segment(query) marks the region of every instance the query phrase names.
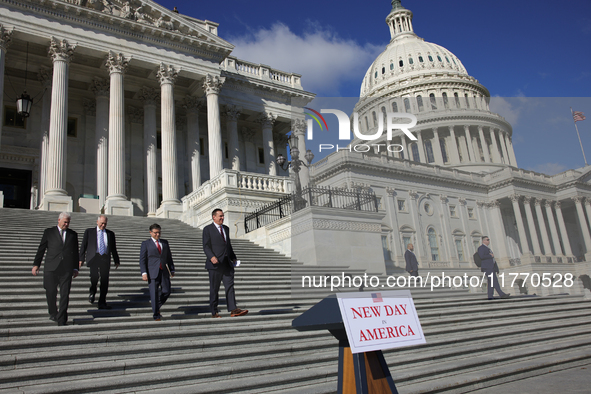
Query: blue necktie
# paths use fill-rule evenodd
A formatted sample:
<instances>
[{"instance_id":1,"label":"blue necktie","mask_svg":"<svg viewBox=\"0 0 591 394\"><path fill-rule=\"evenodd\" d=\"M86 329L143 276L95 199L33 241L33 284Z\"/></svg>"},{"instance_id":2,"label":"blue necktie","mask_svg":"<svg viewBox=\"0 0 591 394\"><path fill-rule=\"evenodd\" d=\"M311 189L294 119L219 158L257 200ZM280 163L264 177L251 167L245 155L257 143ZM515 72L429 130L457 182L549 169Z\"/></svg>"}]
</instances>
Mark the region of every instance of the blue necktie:
<instances>
[{"instance_id":1,"label":"blue necktie","mask_svg":"<svg viewBox=\"0 0 591 394\"><path fill-rule=\"evenodd\" d=\"M100 231L99 242L99 253L100 255L104 255L106 253L106 249L104 241L104 231L102 230Z\"/></svg>"}]
</instances>

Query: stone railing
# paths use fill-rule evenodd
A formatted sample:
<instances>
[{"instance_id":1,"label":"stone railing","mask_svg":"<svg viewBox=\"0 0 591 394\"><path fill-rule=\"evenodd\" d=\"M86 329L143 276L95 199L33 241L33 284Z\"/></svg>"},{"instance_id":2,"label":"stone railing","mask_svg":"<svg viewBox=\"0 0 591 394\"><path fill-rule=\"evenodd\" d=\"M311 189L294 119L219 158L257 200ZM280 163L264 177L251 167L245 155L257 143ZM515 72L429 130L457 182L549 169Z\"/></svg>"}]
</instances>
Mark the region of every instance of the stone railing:
<instances>
[{"instance_id":1,"label":"stone railing","mask_svg":"<svg viewBox=\"0 0 591 394\"><path fill-rule=\"evenodd\" d=\"M266 80L270 82L298 89L302 89L301 82L301 75L273 69L265 65L253 63L238 59L232 56L228 56L223 62L221 66L224 71L262 80Z\"/></svg>"},{"instance_id":2,"label":"stone railing","mask_svg":"<svg viewBox=\"0 0 591 394\"><path fill-rule=\"evenodd\" d=\"M195 205L207 199L214 194L227 188L240 189L260 192L291 193L293 190L292 181L289 177L281 176L273 176L264 174L241 172L229 169L223 169L221 173L216 177L203 183L198 189L182 198L183 206L183 211L186 211Z\"/></svg>"}]
</instances>

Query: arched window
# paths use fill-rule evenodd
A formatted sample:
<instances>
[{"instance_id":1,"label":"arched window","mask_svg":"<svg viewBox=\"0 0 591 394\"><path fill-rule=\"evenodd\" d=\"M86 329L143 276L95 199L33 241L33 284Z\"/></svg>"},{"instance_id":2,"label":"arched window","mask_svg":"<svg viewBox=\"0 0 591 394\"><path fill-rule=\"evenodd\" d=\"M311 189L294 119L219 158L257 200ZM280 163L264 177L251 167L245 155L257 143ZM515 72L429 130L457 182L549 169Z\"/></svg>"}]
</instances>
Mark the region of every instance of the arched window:
<instances>
[{"instance_id":1,"label":"arched window","mask_svg":"<svg viewBox=\"0 0 591 394\"><path fill-rule=\"evenodd\" d=\"M419 95L417 97L417 103L419 111L423 111L424 109L422 97L423 96Z\"/></svg>"},{"instance_id":2,"label":"arched window","mask_svg":"<svg viewBox=\"0 0 591 394\"><path fill-rule=\"evenodd\" d=\"M392 62L390 65L390 70L393 70L394 66Z\"/></svg>"},{"instance_id":3,"label":"arched window","mask_svg":"<svg viewBox=\"0 0 591 394\"><path fill-rule=\"evenodd\" d=\"M435 95L432 93L429 95L430 99L431 106L433 110L437 110L437 105Z\"/></svg>"},{"instance_id":4,"label":"arched window","mask_svg":"<svg viewBox=\"0 0 591 394\"><path fill-rule=\"evenodd\" d=\"M396 102L392 102L392 108L393 112L396 112L394 113L398 112L397 102L396 104Z\"/></svg>"},{"instance_id":5,"label":"arched window","mask_svg":"<svg viewBox=\"0 0 591 394\"><path fill-rule=\"evenodd\" d=\"M459 97L457 92L455 92L454 95L455 100L456 108L460 108L460 102Z\"/></svg>"},{"instance_id":6,"label":"arched window","mask_svg":"<svg viewBox=\"0 0 591 394\"><path fill-rule=\"evenodd\" d=\"M433 59L431 55L428 55L428 58L430 62L433 62Z\"/></svg>"},{"instance_id":7,"label":"arched window","mask_svg":"<svg viewBox=\"0 0 591 394\"><path fill-rule=\"evenodd\" d=\"M418 57L419 61L419 62L423 63L423 57L421 56Z\"/></svg>"},{"instance_id":8,"label":"arched window","mask_svg":"<svg viewBox=\"0 0 591 394\"><path fill-rule=\"evenodd\" d=\"M381 109L383 116L384 121L384 125L386 125L387 119L387 115L385 106L382 106Z\"/></svg>"},{"instance_id":9,"label":"arched window","mask_svg":"<svg viewBox=\"0 0 591 394\"><path fill-rule=\"evenodd\" d=\"M417 162L420 162L420 157L417 143L413 143L411 146L413 160Z\"/></svg>"},{"instance_id":10,"label":"arched window","mask_svg":"<svg viewBox=\"0 0 591 394\"><path fill-rule=\"evenodd\" d=\"M428 233L428 237L431 254L431 260L434 261L439 261L439 250L437 236L436 232L433 228L429 228Z\"/></svg>"},{"instance_id":11,"label":"arched window","mask_svg":"<svg viewBox=\"0 0 591 394\"><path fill-rule=\"evenodd\" d=\"M409 98L404 98L403 103L404 101L405 112L409 113L411 111L410 102Z\"/></svg>"},{"instance_id":12,"label":"arched window","mask_svg":"<svg viewBox=\"0 0 591 394\"><path fill-rule=\"evenodd\" d=\"M376 126L377 128L377 116L375 111L372 111L373 124L375 128Z\"/></svg>"},{"instance_id":13,"label":"arched window","mask_svg":"<svg viewBox=\"0 0 591 394\"><path fill-rule=\"evenodd\" d=\"M443 92L442 95L444 106L445 109L449 109L449 105L447 93Z\"/></svg>"},{"instance_id":14,"label":"arched window","mask_svg":"<svg viewBox=\"0 0 591 394\"><path fill-rule=\"evenodd\" d=\"M365 118L365 122L366 130L369 130L369 125L368 118L367 116L363 117Z\"/></svg>"},{"instance_id":15,"label":"arched window","mask_svg":"<svg viewBox=\"0 0 591 394\"><path fill-rule=\"evenodd\" d=\"M445 138L440 138L440 141L439 139L442 155L442 159L444 163L446 163L448 162L448 158L446 148Z\"/></svg>"},{"instance_id":16,"label":"arched window","mask_svg":"<svg viewBox=\"0 0 591 394\"><path fill-rule=\"evenodd\" d=\"M412 64L414 63L413 58L409 58L409 64L413 65Z\"/></svg>"},{"instance_id":17,"label":"arched window","mask_svg":"<svg viewBox=\"0 0 591 394\"><path fill-rule=\"evenodd\" d=\"M425 142L425 148L427 156L427 161L428 163L432 163L435 161L434 158L432 144L430 140L429 140Z\"/></svg>"},{"instance_id":18,"label":"arched window","mask_svg":"<svg viewBox=\"0 0 591 394\"><path fill-rule=\"evenodd\" d=\"M403 67L403 60L399 60L399 66L402 67Z\"/></svg>"},{"instance_id":19,"label":"arched window","mask_svg":"<svg viewBox=\"0 0 591 394\"><path fill-rule=\"evenodd\" d=\"M384 68L386 67L382 67L382 74L385 74L386 69Z\"/></svg>"}]
</instances>

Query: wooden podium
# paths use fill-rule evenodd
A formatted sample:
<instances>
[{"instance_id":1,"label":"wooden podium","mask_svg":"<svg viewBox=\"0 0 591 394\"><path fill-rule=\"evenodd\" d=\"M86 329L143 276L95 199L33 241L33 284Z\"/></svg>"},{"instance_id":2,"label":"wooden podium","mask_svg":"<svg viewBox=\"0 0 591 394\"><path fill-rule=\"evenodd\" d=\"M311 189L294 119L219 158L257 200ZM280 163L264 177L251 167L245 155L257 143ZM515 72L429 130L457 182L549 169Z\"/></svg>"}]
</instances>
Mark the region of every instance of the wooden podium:
<instances>
[{"instance_id":1,"label":"wooden podium","mask_svg":"<svg viewBox=\"0 0 591 394\"><path fill-rule=\"evenodd\" d=\"M339 341L338 394L398 394L398 393L381 350L362 353L353 354L350 348L336 296L332 295L325 298L307 311L292 321L292 327L300 331L327 330Z\"/></svg>"}]
</instances>

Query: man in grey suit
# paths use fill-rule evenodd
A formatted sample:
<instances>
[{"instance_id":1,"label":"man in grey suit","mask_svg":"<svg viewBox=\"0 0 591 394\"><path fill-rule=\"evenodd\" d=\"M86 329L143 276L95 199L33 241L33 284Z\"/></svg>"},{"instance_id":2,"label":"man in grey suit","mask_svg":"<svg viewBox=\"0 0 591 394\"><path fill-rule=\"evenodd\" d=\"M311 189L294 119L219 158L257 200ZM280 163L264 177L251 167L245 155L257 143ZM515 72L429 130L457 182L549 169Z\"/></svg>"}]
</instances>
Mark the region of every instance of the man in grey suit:
<instances>
[{"instance_id":1,"label":"man in grey suit","mask_svg":"<svg viewBox=\"0 0 591 394\"><path fill-rule=\"evenodd\" d=\"M495 289L501 298L509 298L510 294L502 292L496 274L498 268L494 259L494 254L489 246L490 240L488 236L483 236L482 239L483 244L478 249L478 253L481 260L481 271L486 272L487 280L487 291L488 299L492 301L494 294ZM490 280L492 275L492 281Z\"/></svg>"},{"instance_id":2,"label":"man in grey suit","mask_svg":"<svg viewBox=\"0 0 591 394\"><path fill-rule=\"evenodd\" d=\"M120 260L117 251L115 238L115 234L110 230L106 229L108 218L104 215L100 215L97 220L97 226L89 229L85 230L79 256L79 266L81 267L86 259L90 272L91 283L89 291L89 302L93 304L100 275L100 293L98 307L100 309L112 309L106 302L106 298L108 290L111 257L113 258L116 270L120 264Z\"/></svg>"},{"instance_id":3,"label":"man in grey suit","mask_svg":"<svg viewBox=\"0 0 591 394\"><path fill-rule=\"evenodd\" d=\"M232 317L247 315L248 311L237 308L236 304L234 288L234 268L237 259L232 247L229 235L229 228L223 225L224 217L224 212L220 209L215 209L212 213L213 223L207 226L203 229L203 248L207 258L205 267L209 273L210 295L209 299L212 316L214 318L221 318L218 308L219 298L219 289L222 281L224 283L227 307Z\"/></svg>"},{"instance_id":4,"label":"man in grey suit","mask_svg":"<svg viewBox=\"0 0 591 394\"><path fill-rule=\"evenodd\" d=\"M162 321L162 316L160 312L161 307L166 301L171 293L171 283L170 279L174 277L175 271L171 251L167 240L160 239L161 233L161 228L158 224L154 224L149 227L151 237L147 240L143 241L141 245L140 256L140 267L143 280L148 282L153 313L153 319L156 321ZM159 289L161 289L161 293L159 297Z\"/></svg>"},{"instance_id":5,"label":"man in grey suit","mask_svg":"<svg viewBox=\"0 0 591 394\"><path fill-rule=\"evenodd\" d=\"M43 277L43 284L46 291L46 297L50 316L50 320L57 322L58 326L66 326L68 317L67 312L72 279L78 275L78 242L77 233L69 228L71 216L67 213L63 212L59 214L58 223L56 227L47 228L44 232L37 252L33 263L32 274L36 276L40 269L41 263L46 251L45 262L45 267ZM58 287L60 292L59 311L56 305Z\"/></svg>"},{"instance_id":6,"label":"man in grey suit","mask_svg":"<svg viewBox=\"0 0 591 394\"><path fill-rule=\"evenodd\" d=\"M418 262L416 257L414 253L414 247L412 243L407 244L407 249L405 253L406 269L407 272L412 276L418 277Z\"/></svg>"}]
</instances>

